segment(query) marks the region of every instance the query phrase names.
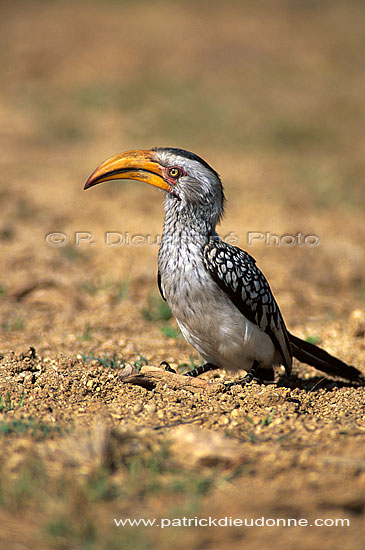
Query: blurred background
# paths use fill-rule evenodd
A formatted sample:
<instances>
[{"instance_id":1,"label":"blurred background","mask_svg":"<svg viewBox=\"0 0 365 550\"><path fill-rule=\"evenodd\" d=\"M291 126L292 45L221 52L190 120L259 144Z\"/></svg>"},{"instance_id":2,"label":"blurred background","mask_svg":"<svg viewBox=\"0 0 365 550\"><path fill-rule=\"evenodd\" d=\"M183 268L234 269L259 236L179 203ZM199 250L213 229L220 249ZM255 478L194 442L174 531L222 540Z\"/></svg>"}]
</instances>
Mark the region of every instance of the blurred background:
<instances>
[{"instance_id":1,"label":"blurred background","mask_svg":"<svg viewBox=\"0 0 365 550\"><path fill-rule=\"evenodd\" d=\"M126 149L175 146L194 151L205 158L223 177L228 203L220 234L233 236L233 241L254 255L272 285L289 326L305 330L305 323L344 319L364 300L364 270L362 250L364 239L365 114L364 25L365 7L362 2L325 1L319 2L297 0L267 1L134 2L111 0L69 1L1 2L0 65L0 163L1 321L0 342L12 348L25 339L49 351L59 351L59 343L73 350L76 335L105 313L104 327L117 336L130 325L125 316L136 308L139 323L141 306L155 290L157 246L105 246L105 231L153 236L161 234L163 194L142 184L118 182L83 192L85 179L103 159ZM277 246L275 240L248 242L248 232L276 235L317 235L319 246ZM47 234L61 231L61 242L46 241ZM75 232L87 232L76 246Z\"/></svg>"},{"instance_id":2,"label":"blurred background","mask_svg":"<svg viewBox=\"0 0 365 550\"><path fill-rule=\"evenodd\" d=\"M159 301L156 288L157 245L128 245L127 235L150 235L153 243L162 231L164 193L138 182L114 182L83 192L84 182L97 165L107 157L127 149L173 146L188 149L202 156L221 174L228 202L220 232L253 255L268 278L290 330L321 344L347 361L360 365L365 349L345 335L352 312L364 306L364 246L365 110L364 31L365 3L360 1L326 0L169 1L67 0L0 1L0 353L23 351L33 345L42 358L66 357L70 365L84 354L119 354L126 362L142 356L153 365L165 359L173 364L200 358L179 336L176 325ZM316 235L319 245L285 246L256 240L250 246L247 232L275 235ZM106 231L122 234L122 246L106 246ZM75 243L75 233L83 231L81 242Z\"/></svg>"}]
</instances>

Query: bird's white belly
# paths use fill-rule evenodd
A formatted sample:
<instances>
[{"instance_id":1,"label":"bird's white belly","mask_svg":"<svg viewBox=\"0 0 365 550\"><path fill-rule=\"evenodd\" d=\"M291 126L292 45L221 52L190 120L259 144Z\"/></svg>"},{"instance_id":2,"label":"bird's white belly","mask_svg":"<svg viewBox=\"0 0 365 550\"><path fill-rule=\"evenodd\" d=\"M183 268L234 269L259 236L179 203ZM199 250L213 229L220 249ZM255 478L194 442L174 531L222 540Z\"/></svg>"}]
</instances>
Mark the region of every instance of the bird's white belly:
<instances>
[{"instance_id":1,"label":"bird's white belly","mask_svg":"<svg viewBox=\"0 0 365 550\"><path fill-rule=\"evenodd\" d=\"M193 285L188 285L188 292L179 292L179 299L176 294L167 296L167 300L185 338L200 354L205 361L229 370L251 369L254 361L258 360L263 366L271 366L274 362L275 350L272 340L268 335L242 315L223 291L217 287L208 274Z\"/></svg>"}]
</instances>

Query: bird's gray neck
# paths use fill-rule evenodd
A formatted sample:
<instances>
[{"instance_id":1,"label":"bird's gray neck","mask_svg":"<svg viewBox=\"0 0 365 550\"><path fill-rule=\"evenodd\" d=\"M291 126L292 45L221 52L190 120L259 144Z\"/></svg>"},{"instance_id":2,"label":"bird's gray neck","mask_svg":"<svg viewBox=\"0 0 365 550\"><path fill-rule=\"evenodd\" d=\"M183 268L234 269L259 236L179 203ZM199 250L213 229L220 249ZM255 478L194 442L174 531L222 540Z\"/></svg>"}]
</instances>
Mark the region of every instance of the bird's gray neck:
<instances>
[{"instance_id":1,"label":"bird's gray neck","mask_svg":"<svg viewBox=\"0 0 365 550\"><path fill-rule=\"evenodd\" d=\"M162 244L170 244L181 251L191 243L204 246L208 241L209 237L215 232L215 228L216 222L212 218L210 211L198 204L187 204L167 196L165 202L165 215L163 232L162 237Z\"/></svg>"},{"instance_id":2,"label":"bird's gray neck","mask_svg":"<svg viewBox=\"0 0 365 550\"><path fill-rule=\"evenodd\" d=\"M208 242L211 235L216 235L215 230L215 225L209 218L209 213L202 211L202 208L196 205L187 205L178 200L167 197L165 204L165 215L164 224L158 261L160 274L165 279L172 275L176 277L182 276L188 266L193 264L198 267L202 262L202 251L204 247Z\"/></svg>"}]
</instances>

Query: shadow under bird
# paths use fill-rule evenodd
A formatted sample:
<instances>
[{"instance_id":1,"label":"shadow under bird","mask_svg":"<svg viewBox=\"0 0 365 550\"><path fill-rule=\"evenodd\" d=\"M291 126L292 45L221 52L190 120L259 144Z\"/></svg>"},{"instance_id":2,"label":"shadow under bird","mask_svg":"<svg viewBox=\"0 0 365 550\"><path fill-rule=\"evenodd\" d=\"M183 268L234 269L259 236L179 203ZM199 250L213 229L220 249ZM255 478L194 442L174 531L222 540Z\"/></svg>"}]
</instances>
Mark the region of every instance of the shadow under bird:
<instances>
[{"instance_id":1,"label":"shadow under bird","mask_svg":"<svg viewBox=\"0 0 365 550\"><path fill-rule=\"evenodd\" d=\"M365 378L358 369L347 364L318 347L291 334L287 328L267 280L257 266L255 259L246 252L221 240L215 229L223 214L225 200L222 183L218 174L207 162L195 154L181 149L157 147L151 150L128 151L114 156L104 162L94 171L85 184L85 189L106 181L117 179L141 180L166 191L164 226L158 258L158 284L163 299L167 301L185 338L199 353L205 362L203 366L188 372L191 377L213 369L244 370L248 373L242 381L248 382L255 378L272 380L275 366L284 365L287 375L291 373L293 357L326 373L362 384Z\"/></svg>"}]
</instances>

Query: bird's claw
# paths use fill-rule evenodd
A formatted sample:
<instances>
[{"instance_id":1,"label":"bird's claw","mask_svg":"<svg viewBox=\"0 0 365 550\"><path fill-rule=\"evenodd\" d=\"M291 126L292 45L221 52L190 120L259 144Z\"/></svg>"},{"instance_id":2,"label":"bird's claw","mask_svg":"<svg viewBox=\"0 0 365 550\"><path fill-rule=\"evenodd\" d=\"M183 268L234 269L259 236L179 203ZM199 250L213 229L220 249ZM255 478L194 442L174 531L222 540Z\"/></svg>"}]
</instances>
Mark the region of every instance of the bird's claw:
<instances>
[{"instance_id":1,"label":"bird's claw","mask_svg":"<svg viewBox=\"0 0 365 550\"><path fill-rule=\"evenodd\" d=\"M239 379L235 381L229 382L225 382L223 383L225 390L225 391L229 391L232 387L239 385L243 387L248 384L252 382L253 380L258 381L250 372L246 376L241 379Z\"/></svg>"},{"instance_id":2,"label":"bird's claw","mask_svg":"<svg viewBox=\"0 0 365 550\"><path fill-rule=\"evenodd\" d=\"M177 374L175 370L171 367L167 361L162 361L159 366L161 367L163 366L165 367L165 371L172 373Z\"/></svg>"}]
</instances>

